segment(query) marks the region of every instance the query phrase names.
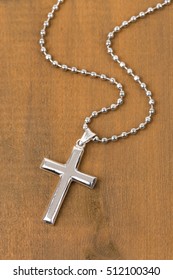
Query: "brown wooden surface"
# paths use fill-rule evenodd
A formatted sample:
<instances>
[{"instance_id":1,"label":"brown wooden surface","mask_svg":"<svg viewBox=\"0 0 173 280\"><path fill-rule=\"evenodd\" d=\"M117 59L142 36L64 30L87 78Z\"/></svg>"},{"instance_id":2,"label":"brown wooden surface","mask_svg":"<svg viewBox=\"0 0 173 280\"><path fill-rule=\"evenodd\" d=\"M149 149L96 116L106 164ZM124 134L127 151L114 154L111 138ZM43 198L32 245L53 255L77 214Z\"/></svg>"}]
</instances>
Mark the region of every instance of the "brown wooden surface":
<instances>
[{"instance_id":1,"label":"brown wooden surface","mask_svg":"<svg viewBox=\"0 0 173 280\"><path fill-rule=\"evenodd\" d=\"M0 62L0 93L1 97L0 108L0 138L0 168L1 172L0 195L0 259L173 259L173 184L172 180L173 126L173 78L173 5L139 22L120 34L115 41L114 47L118 53L144 80L153 92L157 102L157 113L151 126L136 136L119 142L107 145L92 144L88 147L80 167L81 171L97 176L99 180L95 189L91 191L77 184L72 186L63 206L55 227L43 224L41 219L57 183L58 177L40 170L39 166L44 156L65 163L76 140L82 135L82 125L84 118L96 109L109 104L114 100L114 88L108 83L62 72L53 68L41 56L38 43L40 28L45 17L54 1L50 0L0 0ZM94 122L93 126L100 135L105 134L117 133L130 128L142 121L148 110L147 99L137 86L110 58L106 53L105 42L108 32L117 24L158 1L128 0L85 1L71 0L65 2L53 23L48 35L48 44L50 52L61 62L104 73L117 77L125 86L127 93L126 104L117 112L103 117Z\"/></svg>"}]
</instances>

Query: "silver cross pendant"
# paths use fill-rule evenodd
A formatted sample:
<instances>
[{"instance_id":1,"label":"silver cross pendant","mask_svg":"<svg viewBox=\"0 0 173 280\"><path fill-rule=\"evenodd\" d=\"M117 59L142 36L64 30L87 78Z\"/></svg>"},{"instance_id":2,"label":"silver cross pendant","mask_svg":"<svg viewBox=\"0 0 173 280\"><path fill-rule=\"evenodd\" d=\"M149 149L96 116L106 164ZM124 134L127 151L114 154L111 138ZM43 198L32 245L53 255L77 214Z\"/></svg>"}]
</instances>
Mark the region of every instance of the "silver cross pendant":
<instances>
[{"instance_id":1,"label":"silver cross pendant","mask_svg":"<svg viewBox=\"0 0 173 280\"><path fill-rule=\"evenodd\" d=\"M97 179L98 178L83 173L78 171L78 167L82 158L84 151L85 144L91 140L95 135L94 133L87 129L84 134L82 138L78 141L76 145L73 149L72 153L66 164L61 164L51 160L45 158L42 163L40 167L45 170L51 172L60 176L60 181L53 196L49 205L46 213L43 219L43 221L49 224L55 224L57 217L63 202L67 193L72 182L77 182L86 186L91 189L93 189L96 183Z\"/></svg>"}]
</instances>

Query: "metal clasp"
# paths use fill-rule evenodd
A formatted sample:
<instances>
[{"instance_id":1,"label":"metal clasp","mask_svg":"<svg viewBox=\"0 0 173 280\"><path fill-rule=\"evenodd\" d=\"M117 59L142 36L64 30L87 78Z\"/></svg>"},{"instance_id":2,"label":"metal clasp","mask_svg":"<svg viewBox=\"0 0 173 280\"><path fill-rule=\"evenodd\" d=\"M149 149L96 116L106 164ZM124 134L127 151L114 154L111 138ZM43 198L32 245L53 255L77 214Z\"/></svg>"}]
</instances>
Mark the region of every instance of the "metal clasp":
<instances>
[{"instance_id":1,"label":"metal clasp","mask_svg":"<svg viewBox=\"0 0 173 280\"><path fill-rule=\"evenodd\" d=\"M91 141L96 135L96 134L92 132L88 127L86 130L85 128L85 131L82 137L82 138L77 141L77 145L81 146L85 146L85 144Z\"/></svg>"}]
</instances>

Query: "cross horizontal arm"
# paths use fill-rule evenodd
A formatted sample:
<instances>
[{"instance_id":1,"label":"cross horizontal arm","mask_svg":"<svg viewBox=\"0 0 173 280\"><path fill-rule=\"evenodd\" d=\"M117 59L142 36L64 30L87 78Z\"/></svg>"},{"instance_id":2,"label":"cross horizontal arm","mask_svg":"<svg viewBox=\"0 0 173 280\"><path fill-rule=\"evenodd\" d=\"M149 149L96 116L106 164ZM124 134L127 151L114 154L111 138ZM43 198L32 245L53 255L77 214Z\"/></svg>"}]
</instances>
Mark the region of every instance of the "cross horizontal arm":
<instances>
[{"instance_id":1,"label":"cross horizontal arm","mask_svg":"<svg viewBox=\"0 0 173 280\"><path fill-rule=\"evenodd\" d=\"M82 173L78 171L77 170L73 176L72 175L73 180L82 184L92 189L93 189L96 183L97 179L98 178Z\"/></svg>"},{"instance_id":2,"label":"cross horizontal arm","mask_svg":"<svg viewBox=\"0 0 173 280\"><path fill-rule=\"evenodd\" d=\"M65 170L65 165L55 162L46 158L45 157L41 164L40 168L54 173L60 175L64 174Z\"/></svg>"}]
</instances>

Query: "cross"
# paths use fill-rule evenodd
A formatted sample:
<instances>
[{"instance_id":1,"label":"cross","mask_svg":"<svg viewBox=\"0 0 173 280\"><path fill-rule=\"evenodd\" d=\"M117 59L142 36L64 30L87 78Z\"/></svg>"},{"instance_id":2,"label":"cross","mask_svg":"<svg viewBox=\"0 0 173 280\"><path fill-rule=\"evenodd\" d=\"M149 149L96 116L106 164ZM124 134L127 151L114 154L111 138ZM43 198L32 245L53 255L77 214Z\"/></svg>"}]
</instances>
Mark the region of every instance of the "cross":
<instances>
[{"instance_id":1,"label":"cross","mask_svg":"<svg viewBox=\"0 0 173 280\"><path fill-rule=\"evenodd\" d=\"M67 193L72 182L74 181L82 184L90 188L91 189L93 189L96 183L97 179L96 177L93 177L89 175L82 173L77 169L80 163L84 150L84 148L79 146L75 146L69 159L66 164L61 164L45 158L42 163L41 165L41 169L43 169L59 175L61 179L54 194L50 203L47 211L43 219L44 222L51 224L55 224L56 219L58 215L60 209Z\"/></svg>"}]
</instances>

